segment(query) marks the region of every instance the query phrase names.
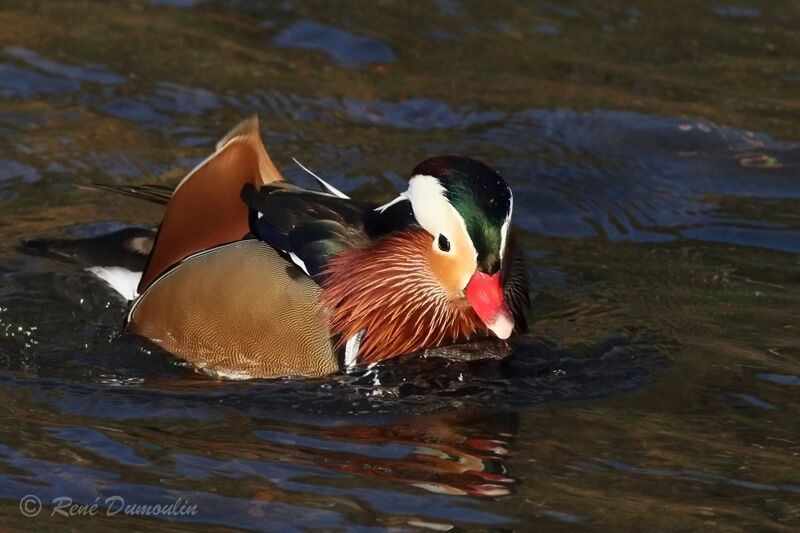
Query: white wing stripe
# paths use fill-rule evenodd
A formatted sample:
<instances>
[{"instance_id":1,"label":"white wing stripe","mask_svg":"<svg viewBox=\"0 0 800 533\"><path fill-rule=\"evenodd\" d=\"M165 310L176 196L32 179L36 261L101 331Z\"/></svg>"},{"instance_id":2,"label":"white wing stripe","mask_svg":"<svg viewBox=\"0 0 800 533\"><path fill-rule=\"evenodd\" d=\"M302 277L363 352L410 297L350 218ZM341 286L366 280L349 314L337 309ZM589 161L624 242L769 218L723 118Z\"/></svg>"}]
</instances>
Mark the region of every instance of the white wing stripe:
<instances>
[{"instance_id":1,"label":"white wing stripe","mask_svg":"<svg viewBox=\"0 0 800 533\"><path fill-rule=\"evenodd\" d=\"M350 199L350 197L336 188L332 185L328 183L316 174L302 164L295 158L292 160L305 171L316 179L328 192L337 197L345 199Z\"/></svg>"}]
</instances>

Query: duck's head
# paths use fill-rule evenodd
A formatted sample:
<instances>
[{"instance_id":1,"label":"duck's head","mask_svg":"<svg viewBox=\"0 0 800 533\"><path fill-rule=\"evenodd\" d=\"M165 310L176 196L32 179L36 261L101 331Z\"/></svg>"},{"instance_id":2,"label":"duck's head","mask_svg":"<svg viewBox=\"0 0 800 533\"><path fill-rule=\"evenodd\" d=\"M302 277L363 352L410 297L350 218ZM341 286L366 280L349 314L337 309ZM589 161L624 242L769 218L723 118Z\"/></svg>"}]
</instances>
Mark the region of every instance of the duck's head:
<instances>
[{"instance_id":1,"label":"duck's head","mask_svg":"<svg viewBox=\"0 0 800 533\"><path fill-rule=\"evenodd\" d=\"M477 160L458 156L439 156L424 161L414 168L407 190L380 210L400 201L410 202L415 220L431 237L430 267L433 274L446 292L455 298L465 298L485 325L500 339L509 338L514 328L514 318L504 296L502 277L502 265L505 257L513 205L512 192L498 172Z\"/></svg>"}]
</instances>

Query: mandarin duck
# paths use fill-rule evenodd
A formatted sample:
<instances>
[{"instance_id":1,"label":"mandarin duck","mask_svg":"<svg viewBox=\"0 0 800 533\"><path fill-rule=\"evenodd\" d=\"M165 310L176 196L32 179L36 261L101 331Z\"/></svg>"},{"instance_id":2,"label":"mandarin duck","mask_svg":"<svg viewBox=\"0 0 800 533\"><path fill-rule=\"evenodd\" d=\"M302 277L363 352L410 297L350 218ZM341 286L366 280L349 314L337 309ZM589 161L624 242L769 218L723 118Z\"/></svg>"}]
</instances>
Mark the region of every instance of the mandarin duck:
<instances>
[{"instance_id":1,"label":"mandarin duck","mask_svg":"<svg viewBox=\"0 0 800 533\"><path fill-rule=\"evenodd\" d=\"M307 190L286 182L271 160L262 142L256 117L240 123L217 144L216 151L192 170L174 189L158 185L98 187L167 205L158 229L130 228L88 239L27 241L28 249L81 262L131 301L124 330L142 337L209 374L228 378L321 377L351 366L374 363L419 350L490 335L506 340L514 331L525 331L529 301L527 275L521 251L515 246L512 224L513 193L498 173L478 160L457 156L438 156L419 163L413 170L406 190L382 205L352 199L314 174L322 191Z\"/></svg>"}]
</instances>

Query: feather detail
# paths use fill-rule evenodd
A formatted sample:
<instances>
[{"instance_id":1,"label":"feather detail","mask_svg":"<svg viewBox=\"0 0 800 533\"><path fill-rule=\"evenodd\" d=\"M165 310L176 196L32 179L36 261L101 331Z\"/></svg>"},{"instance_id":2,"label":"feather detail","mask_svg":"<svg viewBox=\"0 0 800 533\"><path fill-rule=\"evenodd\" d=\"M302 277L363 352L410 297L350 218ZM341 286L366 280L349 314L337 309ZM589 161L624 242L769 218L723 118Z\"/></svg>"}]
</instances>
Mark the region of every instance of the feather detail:
<instances>
[{"instance_id":1,"label":"feather detail","mask_svg":"<svg viewBox=\"0 0 800 533\"><path fill-rule=\"evenodd\" d=\"M162 205L166 205L171 197L173 192L173 188L167 186L156 184L132 185L113 185L94 183L95 184L78 185L78 188L92 190L97 190L110 192L148 201Z\"/></svg>"},{"instance_id":2,"label":"feather detail","mask_svg":"<svg viewBox=\"0 0 800 533\"><path fill-rule=\"evenodd\" d=\"M329 322L331 333L339 336L339 347L363 330L358 359L359 364L381 361L398 355L462 340L477 334L487 335L488 331L462 294L448 294L436 279L430 267L431 244L429 235L423 230L411 230L391 234L374 242L370 246L344 251L328 263L322 298L323 302L330 311Z\"/></svg>"},{"instance_id":3,"label":"feather detail","mask_svg":"<svg viewBox=\"0 0 800 533\"><path fill-rule=\"evenodd\" d=\"M336 188L332 185L327 182L320 177L297 160L296 158L292 158L295 163L299 166L306 172L316 179L321 186L330 194L339 198L346 199L350 199L350 197Z\"/></svg>"}]
</instances>

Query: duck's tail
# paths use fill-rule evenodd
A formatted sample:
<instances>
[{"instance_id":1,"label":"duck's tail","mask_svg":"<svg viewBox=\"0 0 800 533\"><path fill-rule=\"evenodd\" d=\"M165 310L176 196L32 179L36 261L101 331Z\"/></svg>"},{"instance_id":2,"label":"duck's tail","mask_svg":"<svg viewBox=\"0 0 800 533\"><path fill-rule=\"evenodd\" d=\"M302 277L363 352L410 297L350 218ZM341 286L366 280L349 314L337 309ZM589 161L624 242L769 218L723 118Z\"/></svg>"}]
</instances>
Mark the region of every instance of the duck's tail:
<instances>
[{"instance_id":1,"label":"duck's tail","mask_svg":"<svg viewBox=\"0 0 800 533\"><path fill-rule=\"evenodd\" d=\"M173 188L168 186L155 184L131 185L114 185L95 183L96 184L78 185L80 189L97 190L107 192L111 192L122 195L151 202L162 205L167 205L173 193Z\"/></svg>"},{"instance_id":2,"label":"duck's tail","mask_svg":"<svg viewBox=\"0 0 800 533\"><path fill-rule=\"evenodd\" d=\"M253 117L242 122L231 130L216 146L216 151L197 166L181 181L167 201L167 209L138 288L140 294L159 276L171 267L192 254L241 239L249 233L248 207L239 198L244 185L251 184L257 187L277 181L283 181L283 177L272 162L262 141L257 118ZM149 190L129 193L157 201L164 201L164 190Z\"/></svg>"},{"instance_id":3,"label":"duck's tail","mask_svg":"<svg viewBox=\"0 0 800 533\"><path fill-rule=\"evenodd\" d=\"M154 242L156 230L152 228L132 227L93 237L74 239L55 239L51 238L29 239L22 242L21 250L26 253L77 264L106 282L126 299L131 300L138 296L137 287Z\"/></svg>"},{"instance_id":4,"label":"duck's tail","mask_svg":"<svg viewBox=\"0 0 800 533\"><path fill-rule=\"evenodd\" d=\"M97 237L84 239L31 239L23 242L22 251L81 264L127 298L132 299L145 290L154 280L171 267L192 254L241 239L249 233L248 208L239 197L245 184L259 186L284 179L271 160L261 139L258 121L255 115L237 125L217 143L215 151L184 177L175 189L162 185L84 185L80 187L112 192L165 205L166 213L159 228L128 228Z\"/></svg>"}]
</instances>

